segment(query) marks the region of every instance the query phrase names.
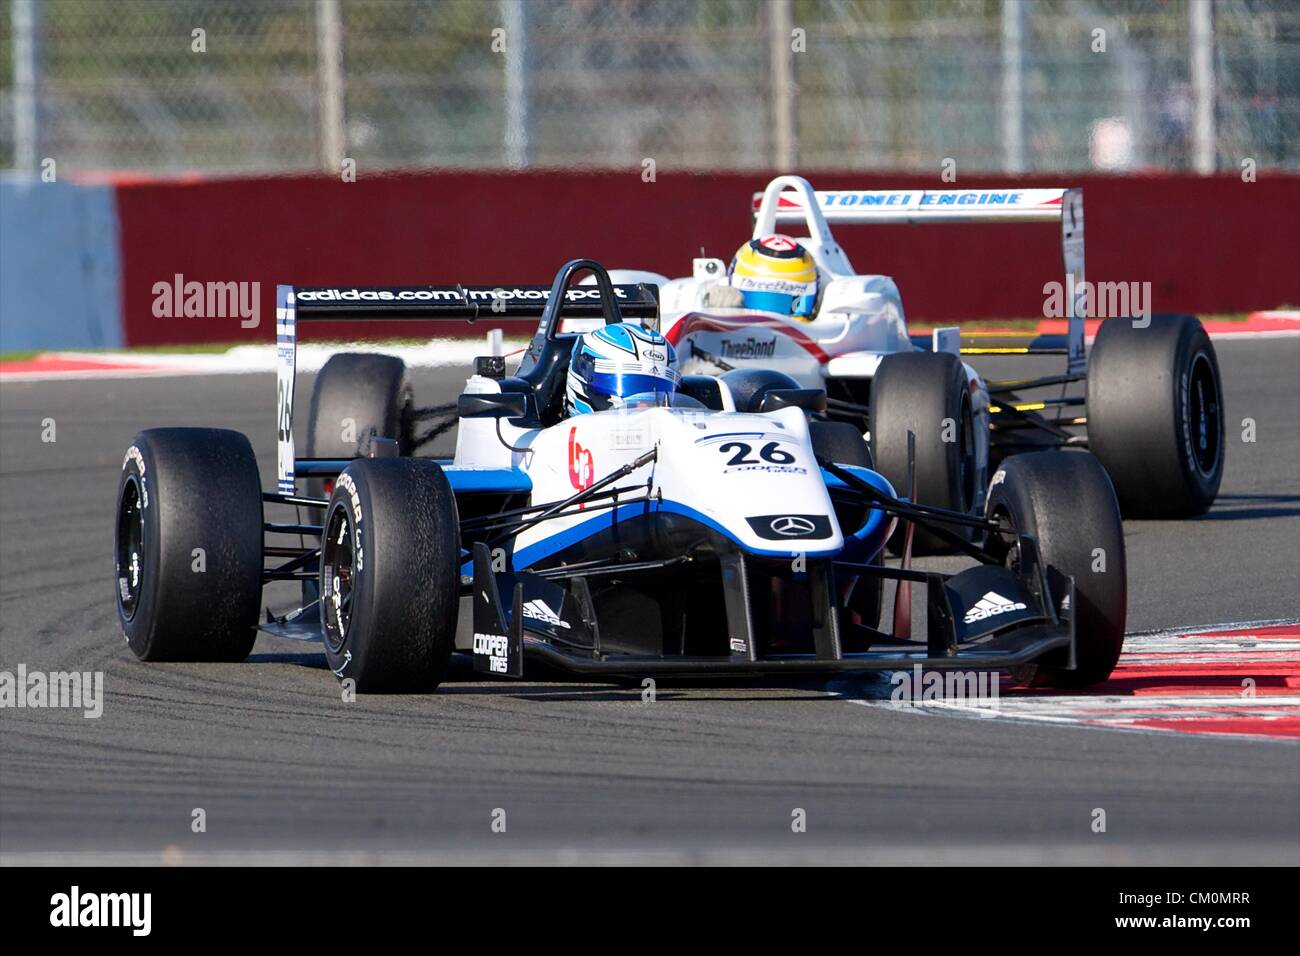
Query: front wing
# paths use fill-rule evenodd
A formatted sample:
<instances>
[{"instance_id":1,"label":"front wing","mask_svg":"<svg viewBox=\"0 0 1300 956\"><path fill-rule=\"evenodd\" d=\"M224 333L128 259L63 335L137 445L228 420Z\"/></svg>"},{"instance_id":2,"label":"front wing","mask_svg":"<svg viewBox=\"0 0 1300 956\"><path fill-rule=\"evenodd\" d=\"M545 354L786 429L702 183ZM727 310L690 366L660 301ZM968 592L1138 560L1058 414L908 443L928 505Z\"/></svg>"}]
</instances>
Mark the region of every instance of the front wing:
<instances>
[{"instance_id":1,"label":"front wing","mask_svg":"<svg viewBox=\"0 0 1300 956\"><path fill-rule=\"evenodd\" d=\"M723 557L723 576L730 655L706 656L631 654L603 649L602 644L618 644L602 634L586 589L586 575L612 573L633 574L639 569L614 566L584 568L571 574L493 573L488 549L480 543L473 551L473 659L475 669L486 674L520 678L527 658L582 675L661 675L842 673L907 669L917 666L927 670L1011 670L1049 658L1071 669L1075 665L1074 579L1066 577L1049 584L1049 570L1035 563L1039 587L1018 587L1006 569L975 568L946 578L938 573L910 572L927 585L929 627L924 643L907 641L843 621L833 602L835 561L809 562L809 578L822 583L809 589L818 605L812 617L815 653L759 655L746 591L743 555ZM986 597L989 581L994 580L1008 604L1022 605L1005 623L967 620ZM871 650L845 653L842 639L849 628L871 632ZM1021 539L1022 553L1036 555L1032 539ZM886 576L909 573L874 569Z\"/></svg>"}]
</instances>

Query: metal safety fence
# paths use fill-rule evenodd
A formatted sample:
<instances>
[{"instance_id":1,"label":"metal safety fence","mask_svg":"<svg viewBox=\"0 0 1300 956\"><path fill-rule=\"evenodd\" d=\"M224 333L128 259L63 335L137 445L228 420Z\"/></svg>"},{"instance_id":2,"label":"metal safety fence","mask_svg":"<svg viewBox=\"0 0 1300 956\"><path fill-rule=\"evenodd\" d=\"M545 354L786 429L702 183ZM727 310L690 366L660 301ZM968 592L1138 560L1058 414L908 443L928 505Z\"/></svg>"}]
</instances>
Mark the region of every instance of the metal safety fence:
<instances>
[{"instance_id":1,"label":"metal safety fence","mask_svg":"<svg viewBox=\"0 0 1300 956\"><path fill-rule=\"evenodd\" d=\"M1290 0L8 0L0 10L0 166L35 171L52 158L62 171L261 172L322 168L529 167L625 167L653 160L659 169L941 169L946 161L967 170L1235 170L1246 160L1260 167L1300 169L1300 4Z\"/></svg>"}]
</instances>

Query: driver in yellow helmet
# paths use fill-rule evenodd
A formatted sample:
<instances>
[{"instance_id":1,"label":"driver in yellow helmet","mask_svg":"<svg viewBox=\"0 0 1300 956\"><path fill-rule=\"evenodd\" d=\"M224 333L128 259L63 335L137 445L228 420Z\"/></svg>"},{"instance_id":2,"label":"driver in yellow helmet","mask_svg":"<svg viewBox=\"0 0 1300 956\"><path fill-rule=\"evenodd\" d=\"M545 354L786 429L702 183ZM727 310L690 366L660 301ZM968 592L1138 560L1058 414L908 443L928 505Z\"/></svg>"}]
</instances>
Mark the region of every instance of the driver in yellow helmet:
<instances>
[{"instance_id":1,"label":"driver in yellow helmet","mask_svg":"<svg viewBox=\"0 0 1300 956\"><path fill-rule=\"evenodd\" d=\"M740 247L728 268L727 282L707 287L704 292L706 306L744 308L793 316L804 321L811 321L815 316L820 286L817 268L812 256L798 241L785 235L773 234L750 240Z\"/></svg>"}]
</instances>

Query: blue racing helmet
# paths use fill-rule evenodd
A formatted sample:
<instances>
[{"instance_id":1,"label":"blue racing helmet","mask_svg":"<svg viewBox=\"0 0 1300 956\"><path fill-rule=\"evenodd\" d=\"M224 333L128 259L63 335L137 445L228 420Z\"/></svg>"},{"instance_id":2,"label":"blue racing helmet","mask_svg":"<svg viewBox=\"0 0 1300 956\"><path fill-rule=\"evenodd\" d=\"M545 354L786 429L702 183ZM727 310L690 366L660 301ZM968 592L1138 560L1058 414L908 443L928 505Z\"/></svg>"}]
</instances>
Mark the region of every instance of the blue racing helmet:
<instances>
[{"instance_id":1,"label":"blue racing helmet","mask_svg":"<svg viewBox=\"0 0 1300 956\"><path fill-rule=\"evenodd\" d=\"M659 332L634 324L625 322L604 326L580 335L574 345L567 376L565 401L567 414L573 415L626 406L633 397L655 400L674 394L679 378L673 346Z\"/></svg>"}]
</instances>

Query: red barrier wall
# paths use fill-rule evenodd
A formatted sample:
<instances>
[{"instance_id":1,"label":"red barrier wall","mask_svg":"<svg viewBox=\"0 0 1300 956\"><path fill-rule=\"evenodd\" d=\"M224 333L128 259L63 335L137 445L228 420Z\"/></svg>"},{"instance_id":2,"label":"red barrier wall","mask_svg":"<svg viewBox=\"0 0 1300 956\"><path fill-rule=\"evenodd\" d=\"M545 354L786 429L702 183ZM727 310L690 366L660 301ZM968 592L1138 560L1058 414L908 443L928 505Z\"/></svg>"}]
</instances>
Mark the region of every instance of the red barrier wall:
<instances>
[{"instance_id":1,"label":"red barrier wall","mask_svg":"<svg viewBox=\"0 0 1300 956\"><path fill-rule=\"evenodd\" d=\"M549 283L559 265L572 257L591 256L611 267L645 268L674 276L687 274L700 248L726 260L750 233L750 195L766 183L765 175L660 173L657 182L647 183L635 171L498 173L453 171L365 178L351 184L316 176L177 182L123 182L117 189L123 268L122 294L126 341L135 344L274 339L274 284ZM1083 185L1087 220L1087 279L1094 281L1151 281L1154 311L1229 312L1300 303L1300 176L1267 176L1248 184L1235 177L1114 177L1068 175L1040 177L969 177L960 187ZM1043 282L1062 279L1057 224L997 225L841 226L836 234L857 269L896 277L909 317L931 319L1040 316ZM187 280L261 282L260 327L243 330L238 319L155 318L153 285L178 273ZM935 177L822 173L810 178L818 188L943 188ZM419 337L428 328L390 322L366 331ZM356 333L336 325L312 327L314 337Z\"/></svg>"}]
</instances>

